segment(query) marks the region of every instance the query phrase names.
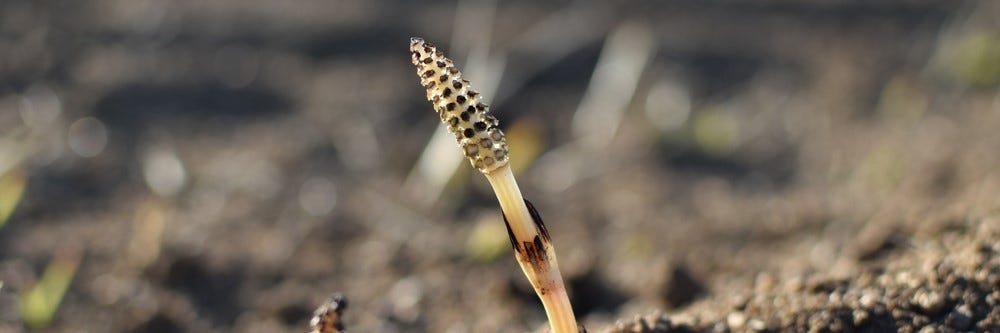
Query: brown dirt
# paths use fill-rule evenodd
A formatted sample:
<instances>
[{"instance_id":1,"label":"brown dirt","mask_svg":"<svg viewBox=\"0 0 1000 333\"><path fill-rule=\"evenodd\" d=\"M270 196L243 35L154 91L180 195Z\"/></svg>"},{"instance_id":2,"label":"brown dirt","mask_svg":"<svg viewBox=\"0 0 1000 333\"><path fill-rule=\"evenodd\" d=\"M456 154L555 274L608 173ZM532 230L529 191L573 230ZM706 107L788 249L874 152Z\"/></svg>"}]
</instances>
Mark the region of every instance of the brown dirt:
<instances>
[{"instance_id":1,"label":"brown dirt","mask_svg":"<svg viewBox=\"0 0 1000 333\"><path fill-rule=\"evenodd\" d=\"M482 27L484 7L446 3L301 1L294 3L259 1L166 2L101 0L84 2L2 1L0 12L0 156L28 152L19 168L28 180L22 201L0 232L0 332L27 332L19 304L53 258L81 258L72 283L46 332L305 332L311 312L336 290L351 300L343 322L353 332L525 332L544 328L545 315L507 248L503 226L488 184L464 164L440 195L406 180L438 124L409 63L408 40L415 35L456 50L456 62L464 67L469 40L451 41L452 32L491 33L490 54L503 54L505 66L492 105L512 142L512 158L527 161L518 176L522 189L546 220L578 315L591 331L634 332L726 331L907 332L1000 331L1000 109L996 91L1000 54L997 6L988 1L671 1L638 5L499 3L492 25ZM652 31L656 48L613 140L601 149L575 149L572 120L609 32L623 21L641 22ZM462 68L474 86L491 71ZM678 86L691 106L667 97Z\"/></svg>"}]
</instances>

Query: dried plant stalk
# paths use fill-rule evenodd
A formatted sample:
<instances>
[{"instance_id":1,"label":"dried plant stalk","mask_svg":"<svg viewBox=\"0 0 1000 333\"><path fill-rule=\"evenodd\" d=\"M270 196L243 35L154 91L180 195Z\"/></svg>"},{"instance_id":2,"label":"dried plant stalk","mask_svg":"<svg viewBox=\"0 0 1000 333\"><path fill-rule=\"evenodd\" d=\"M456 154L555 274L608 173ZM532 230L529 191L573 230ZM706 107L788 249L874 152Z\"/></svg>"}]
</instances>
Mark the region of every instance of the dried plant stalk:
<instances>
[{"instance_id":1,"label":"dried plant stalk","mask_svg":"<svg viewBox=\"0 0 1000 333\"><path fill-rule=\"evenodd\" d=\"M427 99L431 101L441 120L455 137L472 166L484 174L493 188L501 207L516 259L541 300L548 316L552 333L574 333L584 330L577 325L566 291L549 235L538 213L530 203L523 198L509 165L509 150L503 133L499 128L498 120L489 113L489 107L480 101L481 96L462 77L461 73L447 57L433 45L420 38L411 38L410 49L413 64L417 66L417 73L427 91Z\"/></svg>"},{"instance_id":2,"label":"dried plant stalk","mask_svg":"<svg viewBox=\"0 0 1000 333\"><path fill-rule=\"evenodd\" d=\"M310 333L340 333L346 331L342 322L342 315L347 306L347 299L341 294L335 294L316 310L310 322Z\"/></svg>"}]
</instances>

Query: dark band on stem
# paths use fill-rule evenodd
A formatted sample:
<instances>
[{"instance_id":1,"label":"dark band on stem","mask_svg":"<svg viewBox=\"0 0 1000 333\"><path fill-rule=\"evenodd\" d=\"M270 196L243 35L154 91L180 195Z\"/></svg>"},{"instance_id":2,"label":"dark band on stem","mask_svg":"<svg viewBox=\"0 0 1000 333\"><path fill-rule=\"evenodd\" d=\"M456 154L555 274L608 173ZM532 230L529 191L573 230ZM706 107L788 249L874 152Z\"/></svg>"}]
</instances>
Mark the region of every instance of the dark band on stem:
<instances>
[{"instance_id":1,"label":"dark band on stem","mask_svg":"<svg viewBox=\"0 0 1000 333\"><path fill-rule=\"evenodd\" d=\"M516 253L520 253L520 249L516 238L512 231L510 224L505 213L502 212L502 214L504 221L512 247L515 252Z\"/></svg>"},{"instance_id":2,"label":"dark band on stem","mask_svg":"<svg viewBox=\"0 0 1000 333\"><path fill-rule=\"evenodd\" d=\"M540 215L535 208L532 203L525 199L525 203L534 222L540 233L546 242L550 242L551 239L547 230Z\"/></svg>"},{"instance_id":3,"label":"dark band on stem","mask_svg":"<svg viewBox=\"0 0 1000 333\"><path fill-rule=\"evenodd\" d=\"M548 265L548 249L550 245L550 237L538 213L530 202L524 200L537 229L537 234L530 240L520 240L514 235L508 219L505 213L502 213L512 247L518 257L525 259L530 263L534 271L540 273L547 271Z\"/></svg>"}]
</instances>

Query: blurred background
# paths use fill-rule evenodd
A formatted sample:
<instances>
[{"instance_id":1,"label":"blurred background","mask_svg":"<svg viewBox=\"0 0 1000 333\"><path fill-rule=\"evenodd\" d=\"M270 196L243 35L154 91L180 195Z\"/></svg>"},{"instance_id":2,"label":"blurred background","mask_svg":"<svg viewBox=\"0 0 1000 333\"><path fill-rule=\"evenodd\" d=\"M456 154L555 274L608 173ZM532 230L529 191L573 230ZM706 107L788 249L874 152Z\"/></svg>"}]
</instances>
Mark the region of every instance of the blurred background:
<instances>
[{"instance_id":1,"label":"blurred background","mask_svg":"<svg viewBox=\"0 0 1000 333\"><path fill-rule=\"evenodd\" d=\"M868 262L881 260L924 220L947 220L957 209L995 211L1000 205L1000 103L1000 4L990 1L721 0L638 2L430 1L166 1L144 0L38 1L0 1L0 332L302 332L314 308L336 290L348 296L347 325L355 332L525 332L545 326L544 312L514 261L495 199L485 179L472 171L426 101L407 50L410 36L420 36L444 49L489 102L511 142L512 161L524 192L547 221L577 314L593 329L656 310L679 311L700 300L724 298L765 278L780 279L818 272L848 276Z\"/></svg>"}]
</instances>

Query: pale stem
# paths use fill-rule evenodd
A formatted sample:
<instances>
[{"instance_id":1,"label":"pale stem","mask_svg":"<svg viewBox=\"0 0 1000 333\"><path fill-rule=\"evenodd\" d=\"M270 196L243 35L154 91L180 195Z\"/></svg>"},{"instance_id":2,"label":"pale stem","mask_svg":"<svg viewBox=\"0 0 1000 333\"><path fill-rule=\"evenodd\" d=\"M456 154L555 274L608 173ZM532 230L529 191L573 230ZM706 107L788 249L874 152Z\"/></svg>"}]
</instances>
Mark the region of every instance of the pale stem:
<instances>
[{"instance_id":1,"label":"pale stem","mask_svg":"<svg viewBox=\"0 0 1000 333\"><path fill-rule=\"evenodd\" d=\"M560 273L554 249L549 242L547 235L541 236L539 228L541 221L536 224L525 202L509 165L505 165L495 170L485 174L493 188L512 234L518 244L531 243L538 237L545 244L546 260L540 261L540 265L536 266L519 249L515 247L515 256L524 273L531 283L542 302L550 322L551 332L556 333L577 333L579 329Z\"/></svg>"}]
</instances>

